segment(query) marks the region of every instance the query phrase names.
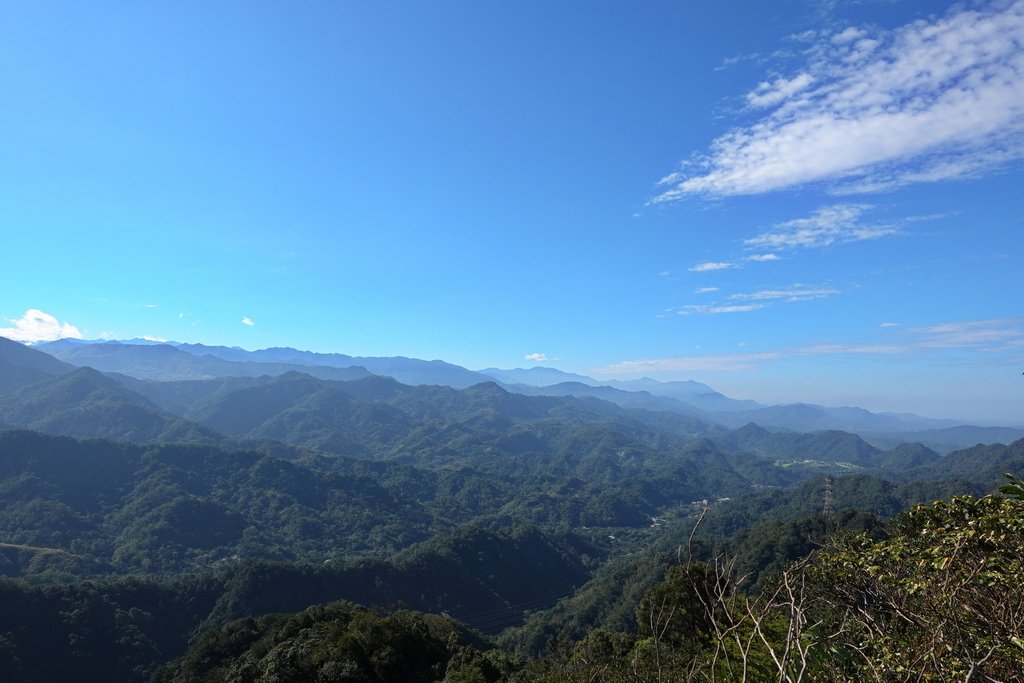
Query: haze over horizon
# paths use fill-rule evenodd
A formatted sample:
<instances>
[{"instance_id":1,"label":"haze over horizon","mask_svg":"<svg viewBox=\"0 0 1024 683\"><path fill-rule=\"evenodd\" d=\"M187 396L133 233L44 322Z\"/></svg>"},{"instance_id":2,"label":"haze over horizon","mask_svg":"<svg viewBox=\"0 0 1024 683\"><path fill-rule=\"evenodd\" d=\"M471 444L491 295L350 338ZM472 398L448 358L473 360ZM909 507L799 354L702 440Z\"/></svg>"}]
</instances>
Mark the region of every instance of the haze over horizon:
<instances>
[{"instance_id":1,"label":"haze over horizon","mask_svg":"<svg viewBox=\"0 0 1024 683\"><path fill-rule=\"evenodd\" d=\"M1024 424L1024 311L1021 307L1024 158L1024 2L870 2L854 4L794 0L786 3L483 6L474 4L277 6L12 4L0 9L0 81L4 86L0 213L7 256L0 299L0 335L29 343L60 338L152 338L254 349L281 346L352 355L438 358L473 369L538 364L593 376L699 380L730 396L770 403L809 402L997 423Z\"/></svg>"}]
</instances>

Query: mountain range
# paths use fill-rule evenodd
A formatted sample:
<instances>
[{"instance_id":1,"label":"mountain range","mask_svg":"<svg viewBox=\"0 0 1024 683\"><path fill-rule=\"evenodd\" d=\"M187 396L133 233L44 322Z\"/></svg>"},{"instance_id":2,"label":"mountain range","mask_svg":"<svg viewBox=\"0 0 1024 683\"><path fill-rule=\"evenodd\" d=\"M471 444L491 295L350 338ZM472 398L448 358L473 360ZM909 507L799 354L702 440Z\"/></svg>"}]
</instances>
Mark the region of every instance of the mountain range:
<instances>
[{"instance_id":1,"label":"mountain range","mask_svg":"<svg viewBox=\"0 0 1024 683\"><path fill-rule=\"evenodd\" d=\"M187 442L225 448L250 448L292 459L333 457L404 462L427 467L466 467L492 475L541 470L606 485L630 472L647 477L667 472L679 458L701 458L698 480L720 467L716 478L735 481L734 492L751 485L786 485L820 472L866 471L895 472L926 465L957 446L951 436L942 451L926 441L905 439L880 447L855 432L828 428L824 420L810 433L781 430L743 418L773 414L773 409L711 412L670 396L574 382L538 387L487 380L462 389L436 384L406 384L352 365L346 368L221 359L206 353L199 357L170 344L72 343L42 346L62 353L64 362L36 349L0 338L0 364L5 379L0 395L0 424L58 435L142 443ZM172 358L171 369L181 358L201 360L208 370L245 371L243 375L173 381L133 377L120 371L147 374L159 358ZM668 382L665 391L679 395L716 395L710 387L694 382ZM969 437L985 431L1020 439L1024 433L1010 429L959 427L934 432ZM658 505L638 502L620 489L622 514L642 517ZM275 350L273 357L322 362L325 355ZM71 365L91 357L103 359L112 372ZM656 496L682 496L679 486L666 481ZM861 421L890 419L858 410L846 409ZM316 377L309 370L326 369L346 379ZM686 495L702 493L691 471ZM806 415L820 415L814 406L790 406ZM407 366L424 362L402 358ZM254 377L254 367L268 371ZM553 370L537 377L551 379Z\"/></svg>"},{"instance_id":2,"label":"mountain range","mask_svg":"<svg viewBox=\"0 0 1024 683\"><path fill-rule=\"evenodd\" d=\"M0 603L0 670L20 680L147 680L172 659L189 651L190 664L167 680L184 680L208 666L215 651L228 668L263 651L246 647L268 622L262 615L300 611L312 604L351 599L375 610L335 607L328 613L360 625L346 641L415 649L397 633L373 635L390 605L435 612L501 638L507 647L534 657L549 643L582 638L596 627L628 630L641 600L685 550L703 561L727 551L758 581L807 553L828 533L876 530L883 520L918 502L994 490L1008 472L1024 469L1024 439L1011 440L1015 429L945 425L918 418L803 405L774 407L731 399L698 382L600 382L548 368L477 372L437 361L355 358L282 349L259 352L193 345L64 341L34 348L0 338ZM931 426L944 451L899 430L880 438L833 428L832 423L910 428ZM312 625L323 613L314 609L277 623ZM990 443L960 449L949 441L991 435ZM319 635L293 640L287 627L281 647L319 641ZM809 432L781 428L771 421L815 425ZM290 658L275 645L268 662ZM697 534L695 518L708 514Z\"/></svg>"},{"instance_id":3,"label":"mountain range","mask_svg":"<svg viewBox=\"0 0 1024 683\"><path fill-rule=\"evenodd\" d=\"M660 382L649 378L601 381L586 376L545 367L506 369L491 368L475 371L442 361L397 357L361 357L278 348L250 351L239 348L141 340L97 341L67 339L37 344L34 348L70 365L89 367L142 380L172 381L274 376L296 371L324 380L350 380L373 375L390 377L406 385L438 385L461 389L492 380L510 392L536 396L596 397L624 408L670 412L733 429L752 422L768 429L791 431L841 430L856 433L878 447L891 448L903 442L918 441L941 453L979 443L1008 442L1024 436L1024 428L969 425L952 419L938 420L905 413L874 413L860 408L797 404L766 406L753 401L730 398L697 381Z\"/></svg>"}]
</instances>

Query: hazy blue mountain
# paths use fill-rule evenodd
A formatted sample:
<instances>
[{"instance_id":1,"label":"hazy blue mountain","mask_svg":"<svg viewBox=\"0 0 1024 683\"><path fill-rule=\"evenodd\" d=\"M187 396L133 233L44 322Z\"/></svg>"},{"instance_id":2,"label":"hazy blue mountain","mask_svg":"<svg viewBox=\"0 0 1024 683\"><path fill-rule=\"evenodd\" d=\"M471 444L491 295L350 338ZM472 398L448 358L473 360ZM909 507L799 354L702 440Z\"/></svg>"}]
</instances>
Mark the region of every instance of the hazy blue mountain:
<instances>
[{"instance_id":1,"label":"hazy blue mountain","mask_svg":"<svg viewBox=\"0 0 1024 683\"><path fill-rule=\"evenodd\" d=\"M663 382L649 378L601 381L585 378L575 380L587 384L611 387L628 392L645 392L655 396L672 398L706 412L706 419L725 426L738 427L751 422L766 427L788 429L796 431L841 430L859 433L864 432L878 433L950 428L964 423L954 420L938 420L907 413L874 413L858 407L832 407L803 403L766 406L751 400L740 400L727 397L705 384L691 380ZM522 380L522 384L532 384ZM891 444L901 443L904 439Z\"/></svg>"},{"instance_id":2,"label":"hazy blue mountain","mask_svg":"<svg viewBox=\"0 0 1024 683\"><path fill-rule=\"evenodd\" d=\"M532 395L558 395L597 396L623 407L670 411L697 417L707 422L733 428L752 423L768 428L803 432L838 430L859 434L882 448L890 448L906 441L920 441L942 453L979 442L1007 441L1024 436L1024 430L973 427L956 420L927 418L909 413L876 413L857 407L833 407L802 403L766 406L750 400L739 400L727 397L705 384L691 380L662 382L649 378L601 381L548 368L536 368L528 370L501 370L490 368L483 371L503 381L509 390ZM540 380L561 376L574 378L545 386L539 384Z\"/></svg>"},{"instance_id":3,"label":"hazy blue mountain","mask_svg":"<svg viewBox=\"0 0 1024 683\"><path fill-rule=\"evenodd\" d=\"M706 411L727 412L758 409L762 405L752 400L738 400L727 397L705 384L691 380L662 382L647 377L634 380L612 380L603 384L627 391L645 391L658 396L664 396L680 400Z\"/></svg>"},{"instance_id":4,"label":"hazy blue mountain","mask_svg":"<svg viewBox=\"0 0 1024 683\"><path fill-rule=\"evenodd\" d=\"M16 387L33 383L48 377L67 373L74 370L74 366L60 361L48 354L29 347L19 342L0 337L0 392Z\"/></svg>"},{"instance_id":5,"label":"hazy blue mountain","mask_svg":"<svg viewBox=\"0 0 1024 683\"><path fill-rule=\"evenodd\" d=\"M590 378L549 368L506 370L491 369L506 378L525 377L532 383L550 377L579 377L586 381L563 382L547 387L505 383L505 389L528 395L595 397L628 409L671 412L704 422L735 428L751 422L773 430L811 431L838 430L860 434L881 448L892 448L906 441L918 441L942 454L980 442L1008 442L1024 436L1024 430L1008 428L983 428L903 413L877 414L857 407L830 407L808 404L769 406L728 398L697 381L660 382L647 378L601 384ZM356 358L340 354L324 354L279 347L252 352L237 348L154 342L138 343L68 340L39 344L34 350L6 339L7 353L29 358L32 352L46 351L73 365L86 365L104 371L150 380L183 380L273 376L299 371L321 379L349 380L375 374L385 375L410 385L433 385L465 388L492 378L445 362L400 358ZM228 391L223 384L178 386L178 391L132 384L126 377L120 381L166 410L179 414L203 401L207 393ZM20 363L16 372L0 352L0 392L7 383L27 383L68 368L34 355L36 367Z\"/></svg>"},{"instance_id":6,"label":"hazy blue mountain","mask_svg":"<svg viewBox=\"0 0 1024 683\"><path fill-rule=\"evenodd\" d=\"M263 375L278 375L297 370L326 379L354 379L372 374L364 368L354 365L342 368L285 363L226 360L212 355L198 355L182 350L180 345L165 343L131 344L113 341L108 342L79 343L68 340L38 344L36 348L73 365L93 367L104 372L120 373L134 378L164 381L226 377L257 377Z\"/></svg>"},{"instance_id":7,"label":"hazy blue mountain","mask_svg":"<svg viewBox=\"0 0 1024 683\"><path fill-rule=\"evenodd\" d=\"M242 348L141 340L109 341L60 340L41 344L36 347L74 365L87 365L106 372L116 372L138 378L168 381L236 376L278 375L291 371L301 371L320 378L344 380L374 374L392 377L405 384L433 384L464 388L493 378L441 360L424 360L401 357L355 357L333 353L318 353L287 348L273 348L251 351Z\"/></svg>"},{"instance_id":8,"label":"hazy blue mountain","mask_svg":"<svg viewBox=\"0 0 1024 683\"><path fill-rule=\"evenodd\" d=\"M853 432L857 434L911 432L926 424L939 428L945 428L957 422L946 420L932 420L923 417L892 414L877 414L857 407L832 407L798 403L765 407L754 410L714 413L714 420L720 424L736 427L752 422L765 427L805 432L831 429ZM904 441L924 441L916 436L908 433L906 437L886 445L895 445Z\"/></svg>"},{"instance_id":9,"label":"hazy blue mountain","mask_svg":"<svg viewBox=\"0 0 1024 683\"><path fill-rule=\"evenodd\" d=\"M955 427L963 424L962 421L951 419L942 419L926 418L915 414L902 412L879 412L878 415L885 417L891 417L899 420L906 428L916 430L940 429L946 427Z\"/></svg>"},{"instance_id":10,"label":"hazy blue mountain","mask_svg":"<svg viewBox=\"0 0 1024 683\"><path fill-rule=\"evenodd\" d=\"M624 392L638 393L678 400L704 411L730 411L755 409L761 407L756 401L738 400L727 397L705 384L691 380L663 382L648 378L632 380L599 380L586 376L562 371L552 368L538 366L526 369L521 368L511 369L488 368L480 371L517 390L521 387L531 387L535 388L560 386L566 383L611 388Z\"/></svg>"},{"instance_id":11,"label":"hazy blue mountain","mask_svg":"<svg viewBox=\"0 0 1024 683\"><path fill-rule=\"evenodd\" d=\"M893 429L909 431L917 429L933 429L949 427L964 424L958 421L947 419L933 419L907 413L874 413L858 407L840 407L814 406L832 417L840 426L832 428L842 428L848 431L864 432L870 429L878 429L880 425L891 424Z\"/></svg>"},{"instance_id":12,"label":"hazy blue mountain","mask_svg":"<svg viewBox=\"0 0 1024 683\"><path fill-rule=\"evenodd\" d=\"M715 420L705 412L688 403L670 397L654 395L646 391L627 391L607 386L596 386L578 382L564 382L548 386L504 385L509 391L534 396L558 396L595 397L625 408L672 412L698 419L704 419L711 423Z\"/></svg>"},{"instance_id":13,"label":"hazy blue mountain","mask_svg":"<svg viewBox=\"0 0 1024 683\"><path fill-rule=\"evenodd\" d=\"M828 407L809 404L793 404L764 407L752 401L739 401L725 397L704 384L692 381L660 382L648 379L624 382L614 381L602 386L572 381L541 387L520 384L505 384L506 389L530 395L593 396L626 408L673 412L708 423L734 428L753 423L769 429L803 432L837 430L874 437L868 440L883 448L891 448L907 441L922 441L942 453L981 441L989 442L1024 436L1024 430L1017 430L974 428L949 429L949 425L959 424L951 420L934 420L910 414L877 414L857 407ZM927 434L910 430L928 425L945 427L946 442L941 442Z\"/></svg>"},{"instance_id":14,"label":"hazy blue mountain","mask_svg":"<svg viewBox=\"0 0 1024 683\"><path fill-rule=\"evenodd\" d=\"M354 357L343 354L303 351L285 347L250 351L241 348L132 340L133 343L73 340L44 343L36 347L67 362L143 379L166 380L205 379L224 377L254 377L300 371L322 379L346 380L371 374L391 377L404 384L448 386L459 389L495 379L513 391L530 395L544 395L539 389L547 385L549 395L599 396L623 407L672 411L731 428L752 422L768 428L798 431L843 430L871 436L882 447L892 447L905 440L920 441L941 452L973 443L963 434L950 431L945 442L917 432L946 429L963 424L953 420L936 420L905 413L875 413L856 407L831 407L809 404L763 406L757 402L727 397L705 384L694 381L661 382L651 379L597 381L592 378L545 367L505 370L492 367L478 373L440 360L429 361L400 357ZM907 431L906 438L890 437Z\"/></svg>"},{"instance_id":15,"label":"hazy blue mountain","mask_svg":"<svg viewBox=\"0 0 1024 683\"><path fill-rule=\"evenodd\" d=\"M1024 438L1024 429L1008 427L983 427L968 425L961 425L947 428L905 432L883 433L864 432L863 436L868 442L883 448L889 448L904 442L918 442L941 454L945 454L979 444L1007 444Z\"/></svg>"},{"instance_id":16,"label":"hazy blue mountain","mask_svg":"<svg viewBox=\"0 0 1024 683\"><path fill-rule=\"evenodd\" d=\"M830 407L808 404L793 404L766 406L750 400L739 400L727 397L705 384L691 380L662 382L649 378L601 381L548 368L505 370L490 368L482 371L502 381L510 390L531 395L555 395L598 396L623 407L670 411L700 417L708 422L731 427L738 427L752 422L768 428L802 431L838 430L854 432L895 432L950 427L961 423L951 420L935 420L911 414L877 414L858 407ZM546 379L556 380L545 384Z\"/></svg>"},{"instance_id":17,"label":"hazy blue mountain","mask_svg":"<svg viewBox=\"0 0 1024 683\"><path fill-rule=\"evenodd\" d=\"M132 345L160 345L167 344L178 347L179 343L171 341L159 339L150 339L138 337L126 340L118 340L120 343Z\"/></svg>"},{"instance_id":18,"label":"hazy blue mountain","mask_svg":"<svg viewBox=\"0 0 1024 683\"><path fill-rule=\"evenodd\" d=\"M524 385L530 387L540 387L549 386L566 382L576 382L588 385L595 386L603 384L597 380L587 376L566 372L553 368L538 366L529 368L502 369L496 368L488 368L478 371L504 384L515 385Z\"/></svg>"},{"instance_id":19,"label":"hazy blue mountain","mask_svg":"<svg viewBox=\"0 0 1024 683\"><path fill-rule=\"evenodd\" d=\"M207 355L231 361L249 361L263 363L283 363L302 366L319 366L341 368L360 366L374 374L392 377L402 383L411 385L432 384L463 388L489 380L488 376L439 360L425 360L402 357L356 357L335 353L319 353L284 347L279 347L253 351L248 351L234 347L207 346L199 344L180 344L179 349L197 355Z\"/></svg>"},{"instance_id":20,"label":"hazy blue mountain","mask_svg":"<svg viewBox=\"0 0 1024 683\"><path fill-rule=\"evenodd\" d=\"M806 404L792 404L764 407L756 410L742 411L717 416L720 421L729 426L737 427L750 423L755 423L763 427L799 431L813 431L831 428L835 421L834 417L820 407ZM891 421L885 421L887 426L891 425Z\"/></svg>"}]
</instances>

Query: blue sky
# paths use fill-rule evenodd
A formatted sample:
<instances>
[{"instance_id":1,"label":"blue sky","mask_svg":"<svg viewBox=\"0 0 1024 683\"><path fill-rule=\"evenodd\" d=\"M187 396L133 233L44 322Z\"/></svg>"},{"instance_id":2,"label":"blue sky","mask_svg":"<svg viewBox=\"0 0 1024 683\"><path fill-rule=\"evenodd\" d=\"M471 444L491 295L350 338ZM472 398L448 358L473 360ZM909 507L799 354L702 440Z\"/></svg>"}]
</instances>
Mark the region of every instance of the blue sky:
<instances>
[{"instance_id":1,"label":"blue sky","mask_svg":"<svg viewBox=\"0 0 1024 683\"><path fill-rule=\"evenodd\" d=\"M733 395L771 402L806 401L1024 424L1024 308L1021 303L1024 214L1024 2L950 4L905 1L793 2L484 3L8 3L0 9L0 226L4 247L0 334L29 341L64 336L127 338L139 336L257 348L280 345L353 354L441 358L470 367L548 365L604 377L695 378Z\"/></svg>"}]
</instances>

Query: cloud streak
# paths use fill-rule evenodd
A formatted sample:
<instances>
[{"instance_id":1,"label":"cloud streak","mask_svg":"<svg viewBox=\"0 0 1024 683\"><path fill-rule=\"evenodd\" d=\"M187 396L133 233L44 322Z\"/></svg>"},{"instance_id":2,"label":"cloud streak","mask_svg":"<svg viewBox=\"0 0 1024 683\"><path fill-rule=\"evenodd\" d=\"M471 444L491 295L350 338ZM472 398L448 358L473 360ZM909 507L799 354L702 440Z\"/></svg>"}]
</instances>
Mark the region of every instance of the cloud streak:
<instances>
[{"instance_id":1,"label":"cloud streak","mask_svg":"<svg viewBox=\"0 0 1024 683\"><path fill-rule=\"evenodd\" d=\"M993 351L999 351L1024 348L1024 319L1016 318L999 318L986 320L945 323L923 327L912 328L907 331L918 336L922 345L929 348L944 349L966 348Z\"/></svg>"},{"instance_id":2,"label":"cloud streak","mask_svg":"<svg viewBox=\"0 0 1024 683\"><path fill-rule=\"evenodd\" d=\"M20 318L7 320L13 327L0 328L0 336L17 341L32 343L68 338L82 339L82 334L78 328L68 322L60 323L54 316L37 309L29 309Z\"/></svg>"},{"instance_id":3,"label":"cloud streak","mask_svg":"<svg viewBox=\"0 0 1024 683\"><path fill-rule=\"evenodd\" d=\"M729 262L720 262L707 262L696 264L688 269L691 272L710 272L731 269L737 267L735 263Z\"/></svg>"},{"instance_id":4,"label":"cloud streak","mask_svg":"<svg viewBox=\"0 0 1024 683\"><path fill-rule=\"evenodd\" d=\"M789 302L803 301L826 297L840 293L836 289L820 287L808 287L795 286L785 289L765 290L749 293L732 294L729 298L733 300L760 301L770 301L781 300Z\"/></svg>"},{"instance_id":5,"label":"cloud streak","mask_svg":"<svg viewBox=\"0 0 1024 683\"><path fill-rule=\"evenodd\" d=\"M798 75L791 79L780 78L772 82L761 82L755 90L747 93L746 98L748 104L753 107L770 107L778 104L810 86L815 78L806 72Z\"/></svg>"},{"instance_id":6,"label":"cloud streak","mask_svg":"<svg viewBox=\"0 0 1024 683\"><path fill-rule=\"evenodd\" d=\"M682 315L696 314L709 315L748 312L764 308L766 304L756 303L749 304L706 305L689 305L683 306L674 310L675 314Z\"/></svg>"},{"instance_id":7,"label":"cloud streak","mask_svg":"<svg viewBox=\"0 0 1024 683\"><path fill-rule=\"evenodd\" d=\"M852 27L832 36L820 36L806 51L807 63L792 76L762 82L744 97L751 111L760 112L758 119L714 139L708 152L658 182L665 188L651 203L672 201L691 196L715 197L764 193L824 182L836 193L877 192L911 184L977 176L1024 157L1024 0L993 3L982 9L957 8L938 18L913 22L895 30L874 32Z\"/></svg>"},{"instance_id":8,"label":"cloud streak","mask_svg":"<svg viewBox=\"0 0 1024 683\"><path fill-rule=\"evenodd\" d=\"M757 311L777 303L789 303L823 298L840 293L837 289L826 287L811 287L797 284L785 288L764 290L747 293L738 293L729 295L726 303L716 302L709 304L692 304L670 309L671 313L678 315L714 315ZM718 288L700 288L694 293L709 293L718 291Z\"/></svg>"},{"instance_id":9,"label":"cloud streak","mask_svg":"<svg viewBox=\"0 0 1024 683\"><path fill-rule=\"evenodd\" d=\"M630 360L606 366L595 371L599 374L620 374L701 371L718 372L753 370L767 362L799 357L838 355L867 355L878 356L906 354L911 351L910 347L900 345L866 344L816 344L775 350L757 353L750 353L686 356L660 359Z\"/></svg>"},{"instance_id":10,"label":"cloud streak","mask_svg":"<svg viewBox=\"0 0 1024 683\"><path fill-rule=\"evenodd\" d=\"M777 224L772 229L745 240L743 245L753 249L785 249L822 248L835 244L877 239L898 234L900 229L892 225L870 225L861 221L862 214L872 207L862 204L838 204L820 208L811 216L795 219Z\"/></svg>"},{"instance_id":11,"label":"cloud streak","mask_svg":"<svg viewBox=\"0 0 1024 683\"><path fill-rule=\"evenodd\" d=\"M1024 318L1000 318L984 320L951 322L907 329L903 339L896 343L827 343L809 344L754 353L697 355L622 361L593 370L598 375L629 375L641 373L721 372L754 370L766 363L802 357L821 356L853 356L896 357L914 354L931 354L954 351L985 352L991 353L1014 352L1024 349Z\"/></svg>"},{"instance_id":12,"label":"cloud streak","mask_svg":"<svg viewBox=\"0 0 1024 683\"><path fill-rule=\"evenodd\" d=\"M820 207L810 215L778 223L742 241L744 248L757 253L728 260L699 263L688 269L692 272L705 272L742 267L741 262L764 263L783 260L777 252L793 252L804 249L819 249L837 245L884 238L904 234L904 228L911 223L942 217L938 215L914 216L904 217L888 222L873 221L865 216L873 207L867 204L839 203Z\"/></svg>"}]
</instances>

